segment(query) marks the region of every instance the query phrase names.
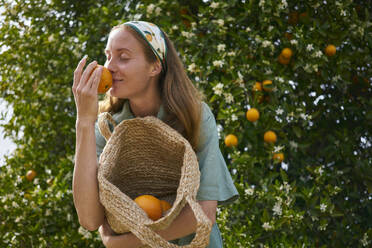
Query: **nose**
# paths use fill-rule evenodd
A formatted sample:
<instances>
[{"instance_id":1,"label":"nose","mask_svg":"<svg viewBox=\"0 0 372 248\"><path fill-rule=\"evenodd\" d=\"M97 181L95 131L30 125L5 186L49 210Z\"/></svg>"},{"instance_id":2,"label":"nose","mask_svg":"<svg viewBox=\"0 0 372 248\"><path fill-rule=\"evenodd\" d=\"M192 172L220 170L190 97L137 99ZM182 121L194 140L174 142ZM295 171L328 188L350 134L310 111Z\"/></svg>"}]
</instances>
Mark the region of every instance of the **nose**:
<instances>
[{"instance_id":1,"label":"nose","mask_svg":"<svg viewBox=\"0 0 372 248\"><path fill-rule=\"evenodd\" d=\"M113 60L113 59L109 60L106 60L105 64L104 65L111 73L115 73L117 69L116 70L116 66Z\"/></svg>"}]
</instances>

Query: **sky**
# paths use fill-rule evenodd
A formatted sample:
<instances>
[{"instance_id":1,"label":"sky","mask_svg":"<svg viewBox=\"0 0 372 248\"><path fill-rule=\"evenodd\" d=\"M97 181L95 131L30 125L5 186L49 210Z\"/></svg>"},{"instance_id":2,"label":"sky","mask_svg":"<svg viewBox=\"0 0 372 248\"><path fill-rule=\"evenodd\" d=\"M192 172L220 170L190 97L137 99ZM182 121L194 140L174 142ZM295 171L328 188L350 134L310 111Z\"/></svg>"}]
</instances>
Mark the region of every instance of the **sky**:
<instances>
[{"instance_id":1,"label":"sky","mask_svg":"<svg viewBox=\"0 0 372 248\"><path fill-rule=\"evenodd\" d=\"M10 154L16 147L14 143L9 139L5 139L3 136L3 128L0 126L0 166L3 166L5 161L4 160L4 155L6 154ZM0 125L5 123L11 118L11 116L12 110L9 110L5 101L0 98L0 113L7 113L5 120L0 120Z\"/></svg>"}]
</instances>

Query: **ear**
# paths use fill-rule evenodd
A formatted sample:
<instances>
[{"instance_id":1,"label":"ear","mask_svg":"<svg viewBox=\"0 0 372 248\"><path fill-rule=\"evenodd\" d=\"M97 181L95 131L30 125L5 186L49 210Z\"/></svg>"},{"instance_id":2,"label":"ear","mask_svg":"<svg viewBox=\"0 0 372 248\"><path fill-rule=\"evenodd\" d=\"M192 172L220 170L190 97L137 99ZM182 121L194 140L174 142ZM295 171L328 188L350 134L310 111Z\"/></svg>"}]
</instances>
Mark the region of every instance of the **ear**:
<instances>
[{"instance_id":1,"label":"ear","mask_svg":"<svg viewBox=\"0 0 372 248\"><path fill-rule=\"evenodd\" d=\"M159 60L158 59L155 63L151 64L150 73L151 76L156 76L160 74L162 70L162 66Z\"/></svg>"}]
</instances>

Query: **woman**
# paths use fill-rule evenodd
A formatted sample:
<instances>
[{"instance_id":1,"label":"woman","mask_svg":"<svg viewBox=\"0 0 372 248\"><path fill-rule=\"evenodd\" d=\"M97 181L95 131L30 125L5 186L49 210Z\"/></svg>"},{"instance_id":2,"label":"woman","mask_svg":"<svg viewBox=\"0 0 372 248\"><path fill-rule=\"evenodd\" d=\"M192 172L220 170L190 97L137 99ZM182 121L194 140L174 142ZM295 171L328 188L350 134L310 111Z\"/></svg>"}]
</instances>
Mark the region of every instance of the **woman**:
<instances>
[{"instance_id":1,"label":"woman","mask_svg":"<svg viewBox=\"0 0 372 248\"><path fill-rule=\"evenodd\" d=\"M203 210L213 223L209 247L222 247L222 242L219 230L215 222L217 205L231 202L237 198L238 194L219 149L218 136L214 117L208 106L201 100L200 95L188 77L171 41L157 26L151 23L138 21L139 22L129 22L116 26L111 30L105 51L107 58L105 65L113 75L113 85L103 102L98 106L97 90L102 70L94 70L97 62L92 62L83 71L86 61L86 56L81 60L74 73L73 91L77 108L75 165L73 179L73 197L80 224L85 228L91 231L98 230L106 247L138 247L142 245L139 239L130 233L115 236L105 219L103 206L99 203L97 172L98 159L106 142L98 130L96 122L98 112L110 112L117 123L134 117L155 116L167 123L183 135L190 143L196 152L201 173L200 187L197 195L197 199ZM167 229L157 232L164 238L180 245L188 244L192 240L196 227L196 221L190 207L186 205L179 215Z\"/></svg>"}]
</instances>

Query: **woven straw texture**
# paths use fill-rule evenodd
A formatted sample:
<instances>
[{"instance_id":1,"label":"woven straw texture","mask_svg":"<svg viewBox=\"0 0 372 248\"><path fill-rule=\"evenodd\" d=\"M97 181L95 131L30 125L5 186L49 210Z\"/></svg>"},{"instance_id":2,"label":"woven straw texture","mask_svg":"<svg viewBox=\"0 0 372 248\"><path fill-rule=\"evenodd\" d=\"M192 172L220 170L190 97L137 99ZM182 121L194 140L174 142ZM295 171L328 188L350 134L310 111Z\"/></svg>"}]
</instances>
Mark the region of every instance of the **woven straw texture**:
<instances>
[{"instance_id":1,"label":"woven straw texture","mask_svg":"<svg viewBox=\"0 0 372 248\"><path fill-rule=\"evenodd\" d=\"M196 235L191 243L181 247L206 247L209 242L209 237L212 226L210 221L196 201L196 196L200 182L200 175L197 158L191 146L186 139L176 131L157 118L153 117L136 118L123 121L117 125L109 113L101 113L98 119L99 130L107 142L99 159L98 179L100 200L105 209L106 217L111 228L117 233L131 232L139 238L146 247L180 247L166 241L154 231L167 228L178 215L185 205L189 204L197 221ZM151 220L147 214L133 201L138 195L149 194L171 203L172 207L165 216L155 221ZM107 123L112 123L114 128L112 134Z\"/></svg>"}]
</instances>

